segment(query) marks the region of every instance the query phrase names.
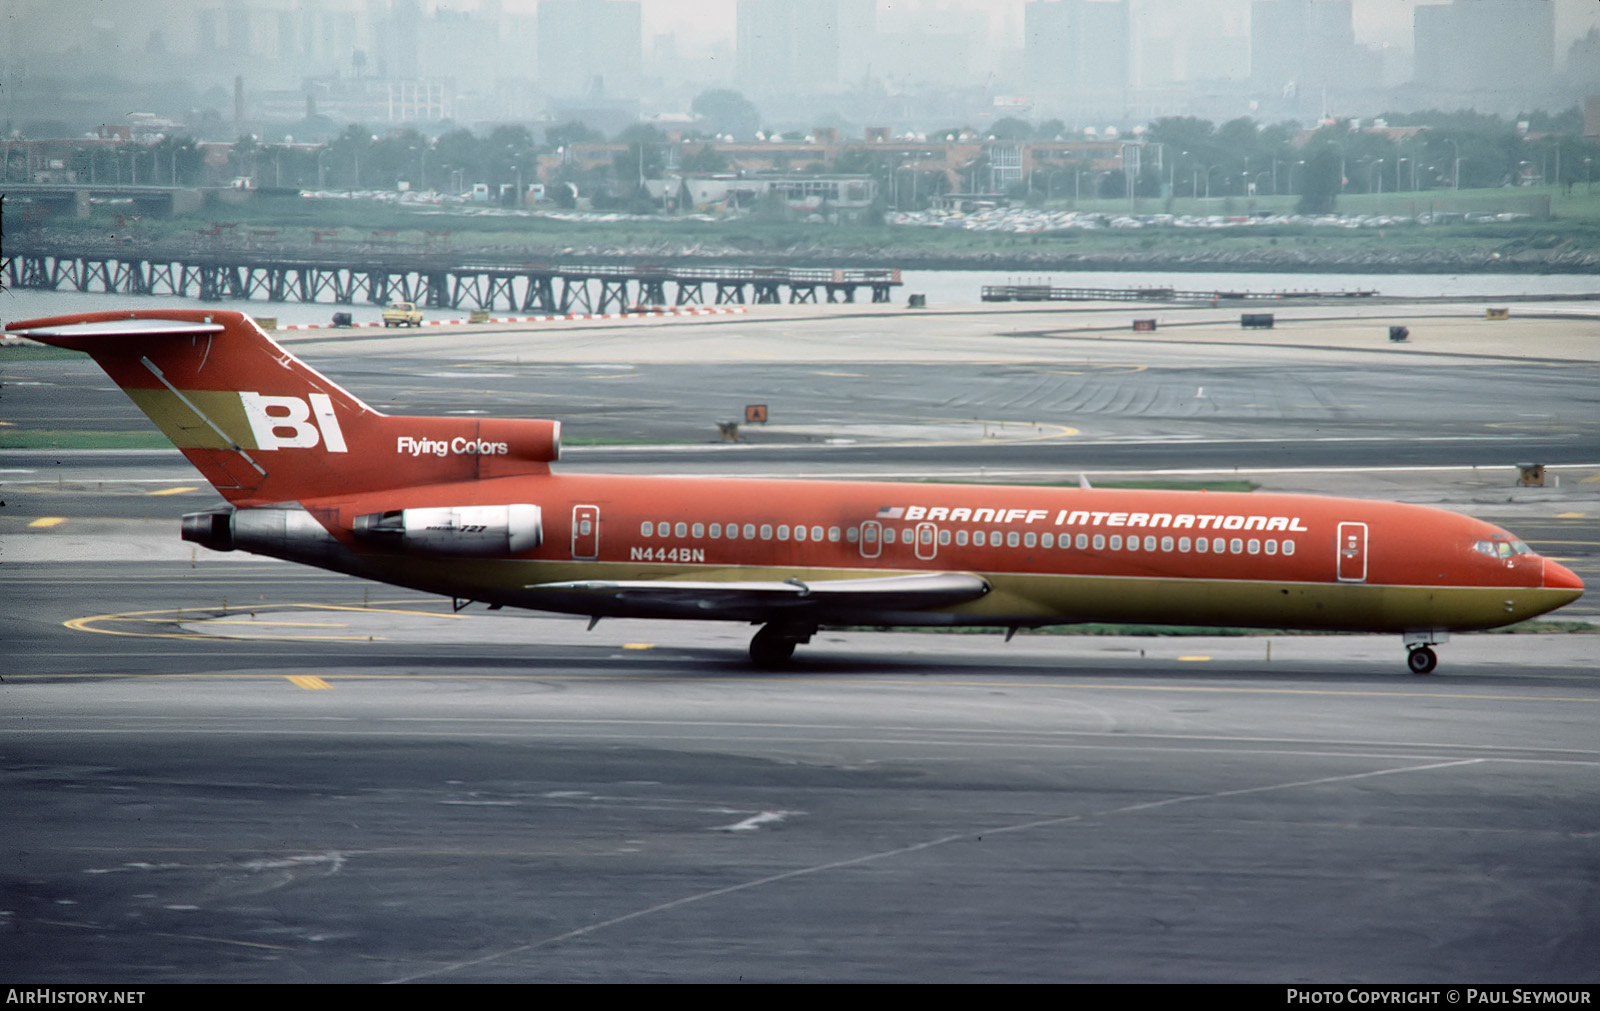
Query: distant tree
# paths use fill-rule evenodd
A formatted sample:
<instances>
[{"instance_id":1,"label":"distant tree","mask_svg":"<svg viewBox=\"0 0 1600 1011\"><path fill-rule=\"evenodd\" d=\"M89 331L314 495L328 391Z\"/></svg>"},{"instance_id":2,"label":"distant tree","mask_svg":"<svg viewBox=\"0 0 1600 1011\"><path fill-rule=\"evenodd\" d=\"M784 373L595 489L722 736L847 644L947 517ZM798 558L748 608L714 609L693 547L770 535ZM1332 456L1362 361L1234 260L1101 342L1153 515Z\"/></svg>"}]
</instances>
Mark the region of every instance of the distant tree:
<instances>
[{"instance_id":1,"label":"distant tree","mask_svg":"<svg viewBox=\"0 0 1600 1011\"><path fill-rule=\"evenodd\" d=\"M881 153L867 148L853 147L844 150L835 158L833 172L844 174L886 176L887 168L885 159Z\"/></svg>"},{"instance_id":2,"label":"distant tree","mask_svg":"<svg viewBox=\"0 0 1600 1011\"><path fill-rule=\"evenodd\" d=\"M613 165L617 179L639 180L657 178L661 175L665 163L662 148L666 138L658 129L645 124L636 124L625 129L618 134L616 142L626 144L628 149L613 156ZM631 196L636 186L628 185L619 188Z\"/></svg>"},{"instance_id":3,"label":"distant tree","mask_svg":"<svg viewBox=\"0 0 1600 1011\"><path fill-rule=\"evenodd\" d=\"M192 137L164 137L153 147L157 168L157 178L171 185L194 186L199 184L204 166L204 153ZM96 175L101 171L97 166Z\"/></svg>"},{"instance_id":4,"label":"distant tree","mask_svg":"<svg viewBox=\"0 0 1600 1011\"><path fill-rule=\"evenodd\" d=\"M468 188L473 182L483 182L483 156L482 146L474 135L467 129L456 129L441 135L434 144L434 154L430 161L437 159L438 171L449 186L457 183ZM460 179L454 177L457 172L461 173Z\"/></svg>"},{"instance_id":5,"label":"distant tree","mask_svg":"<svg viewBox=\"0 0 1600 1011\"><path fill-rule=\"evenodd\" d=\"M1027 121L1013 117L1007 117L997 120L991 127L987 134L997 140L1008 141L1023 141L1031 139L1034 135L1033 127Z\"/></svg>"},{"instance_id":6,"label":"distant tree","mask_svg":"<svg viewBox=\"0 0 1600 1011\"><path fill-rule=\"evenodd\" d=\"M1214 124L1194 117L1162 117L1150 125L1145 136L1148 141L1162 143L1179 152L1189 152L1192 157L1204 163L1214 163L1220 151Z\"/></svg>"},{"instance_id":7,"label":"distant tree","mask_svg":"<svg viewBox=\"0 0 1600 1011\"><path fill-rule=\"evenodd\" d=\"M415 129L409 129L387 135L372 143L367 154L363 158L363 176L372 184L381 188L395 188L402 180L421 188L422 152L427 146L427 140Z\"/></svg>"},{"instance_id":8,"label":"distant tree","mask_svg":"<svg viewBox=\"0 0 1600 1011\"><path fill-rule=\"evenodd\" d=\"M263 149L252 134L243 134L236 139L229 149L228 158L228 167L233 177L237 178L254 176L261 153Z\"/></svg>"},{"instance_id":9,"label":"distant tree","mask_svg":"<svg viewBox=\"0 0 1600 1011\"><path fill-rule=\"evenodd\" d=\"M547 128L545 132L545 144L553 149L567 147L577 143L595 143L604 141L604 136L598 131L590 129L580 121L570 121L558 126Z\"/></svg>"},{"instance_id":10,"label":"distant tree","mask_svg":"<svg viewBox=\"0 0 1600 1011\"><path fill-rule=\"evenodd\" d=\"M1034 133L1036 139L1047 141L1062 139L1067 136L1067 127L1061 119L1049 119L1040 124Z\"/></svg>"},{"instance_id":11,"label":"distant tree","mask_svg":"<svg viewBox=\"0 0 1600 1011\"><path fill-rule=\"evenodd\" d=\"M702 120L713 134L725 134L741 140L752 139L759 128L760 114L757 108L739 92L726 89L716 89L701 93L691 102L691 112Z\"/></svg>"},{"instance_id":12,"label":"distant tree","mask_svg":"<svg viewBox=\"0 0 1600 1011\"><path fill-rule=\"evenodd\" d=\"M482 143L486 181L496 185L517 183L519 179L525 187L535 180L537 146L530 131L521 125L503 125L495 128Z\"/></svg>"},{"instance_id":13,"label":"distant tree","mask_svg":"<svg viewBox=\"0 0 1600 1011\"><path fill-rule=\"evenodd\" d=\"M681 157L680 164L682 171L690 173L717 173L726 172L730 169L731 163L727 155L710 144L705 144Z\"/></svg>"},{"instance_id":14,"label":"distant tree","mask_svg":"<svg viewBox=\"0 0 1600 1011\"><path fill-rule=\"evenodd\" d=\"M1324 143L1308 152L1305 162L1303 191L1297 206L1298 213L1316 215L1332 213L1335 208L1338 194L1341 188L1341 154L1332 144Z\"/></svg>"}]
</instances>

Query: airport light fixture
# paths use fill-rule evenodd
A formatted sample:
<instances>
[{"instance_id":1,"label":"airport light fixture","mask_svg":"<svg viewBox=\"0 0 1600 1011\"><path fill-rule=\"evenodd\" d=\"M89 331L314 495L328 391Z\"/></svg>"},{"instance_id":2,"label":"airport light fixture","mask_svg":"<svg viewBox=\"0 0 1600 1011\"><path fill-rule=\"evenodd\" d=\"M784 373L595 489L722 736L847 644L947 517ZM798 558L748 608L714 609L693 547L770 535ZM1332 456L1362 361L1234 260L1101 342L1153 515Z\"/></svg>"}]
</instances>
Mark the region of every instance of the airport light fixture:
<instances>
[{"instance_id":1,"label":"airport light fixture","mask_svg":"<svg viewBox=\"0 0 1600 1011\"><path fill-rule=\"evenodd\" d=\"M1335 140L1328 140L1327 142L1338 149L1340 161L1339 182L1337 193L1342 195L1346 179L1346 154L1342 143Z\"/></svg>"}]
</instances>

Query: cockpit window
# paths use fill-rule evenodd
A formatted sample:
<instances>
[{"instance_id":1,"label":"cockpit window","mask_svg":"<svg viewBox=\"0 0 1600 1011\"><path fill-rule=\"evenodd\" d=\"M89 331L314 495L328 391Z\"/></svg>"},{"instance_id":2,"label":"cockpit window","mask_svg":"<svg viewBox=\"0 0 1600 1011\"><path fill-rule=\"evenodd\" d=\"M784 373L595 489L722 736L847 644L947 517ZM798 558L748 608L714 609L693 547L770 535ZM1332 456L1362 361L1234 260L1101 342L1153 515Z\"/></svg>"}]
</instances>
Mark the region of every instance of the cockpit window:
<instances>
[{"instance_id":1,"label":"cockpit window","mask_svg":"<svg viewBox=\"0 0 1600 1011\"><path fill-rule=\"evenodd\" d=\"M1517 539L1495 537L1490 540L1478 540L1474 546L1475 550L1492 558L1509 559L1519 555L1530 555L1535 554L1527 544Z\"/></svg>"}]
</instances>

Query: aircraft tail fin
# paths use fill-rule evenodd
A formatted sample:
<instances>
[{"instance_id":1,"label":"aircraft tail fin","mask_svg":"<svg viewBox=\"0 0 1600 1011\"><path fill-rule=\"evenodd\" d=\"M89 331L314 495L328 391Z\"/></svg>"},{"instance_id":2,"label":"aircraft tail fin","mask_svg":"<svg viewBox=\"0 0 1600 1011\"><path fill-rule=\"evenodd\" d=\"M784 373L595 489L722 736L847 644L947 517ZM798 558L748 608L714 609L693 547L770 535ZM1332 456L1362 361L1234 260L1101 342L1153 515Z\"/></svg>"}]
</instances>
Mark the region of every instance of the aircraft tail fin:
<instances>
[{"instance_id":1,"label":"aircraft tail fin","mask_svg":"<svg viewBox=\"0 0 1600 1011\"><path fill-rule=\"evenodd\" d=\"M235 311L165 309L81 314L10 323L6 330L45 343L87 352L223 495L236 506L295 501L394 488L544 472L559 455L559 422L538 420L406 417L381 414L287 351L244 314Z\"/></svg>"}]
</instances>

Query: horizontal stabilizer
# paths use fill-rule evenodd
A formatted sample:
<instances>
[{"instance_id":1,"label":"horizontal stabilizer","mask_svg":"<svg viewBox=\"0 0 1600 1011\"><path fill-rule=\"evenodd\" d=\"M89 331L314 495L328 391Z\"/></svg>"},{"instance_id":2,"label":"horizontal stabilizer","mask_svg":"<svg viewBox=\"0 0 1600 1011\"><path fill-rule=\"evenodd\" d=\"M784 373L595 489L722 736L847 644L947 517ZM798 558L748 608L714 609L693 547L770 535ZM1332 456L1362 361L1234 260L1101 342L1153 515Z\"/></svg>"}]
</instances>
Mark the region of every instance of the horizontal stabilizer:
<instances>
[{"instance_id":1,"label":"horizontal stabilizer","mask_svg":"<svg viewBox=\"0 0 1600 1011\"><path fill-rule=\"evenodd\" d=\"M217 323L151 318L122 319L37 326L10 330L11 334L58 346L80 350L105 350L109 339L120 337L189 336L211 335L223 332L224 327Z\"/></svg>"}]
</instances>

